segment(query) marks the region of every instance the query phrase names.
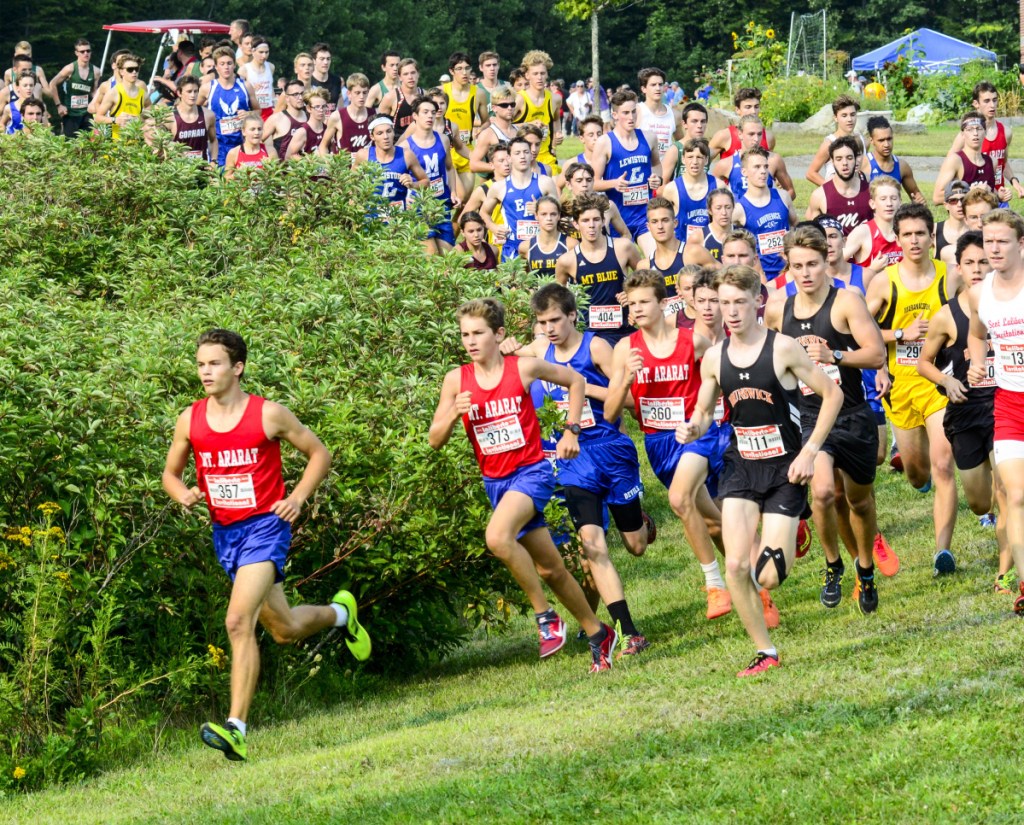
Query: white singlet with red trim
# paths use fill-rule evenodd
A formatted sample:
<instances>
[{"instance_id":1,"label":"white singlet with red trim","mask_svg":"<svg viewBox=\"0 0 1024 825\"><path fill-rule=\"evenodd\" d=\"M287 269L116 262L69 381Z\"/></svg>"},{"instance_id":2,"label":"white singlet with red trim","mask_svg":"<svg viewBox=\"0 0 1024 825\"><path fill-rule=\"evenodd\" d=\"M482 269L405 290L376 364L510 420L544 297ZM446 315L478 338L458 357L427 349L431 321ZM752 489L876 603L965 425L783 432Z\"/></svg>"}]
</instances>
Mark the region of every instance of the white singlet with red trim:
<instances>
[{"instance_id":1,"label":"white singlet with red trim","mask_svg":"<svg viewBox=\"0 0 1024 825\"><path fill-rule=\"evenodd\" d=\"M983 281L978 307L978 315L989 331L995 355L995 380L998 388L1011 392L1024 393L1024 286L1009 300L999 300L993 293L994 273L989 273Z\"/></svg>"}]
</instances>

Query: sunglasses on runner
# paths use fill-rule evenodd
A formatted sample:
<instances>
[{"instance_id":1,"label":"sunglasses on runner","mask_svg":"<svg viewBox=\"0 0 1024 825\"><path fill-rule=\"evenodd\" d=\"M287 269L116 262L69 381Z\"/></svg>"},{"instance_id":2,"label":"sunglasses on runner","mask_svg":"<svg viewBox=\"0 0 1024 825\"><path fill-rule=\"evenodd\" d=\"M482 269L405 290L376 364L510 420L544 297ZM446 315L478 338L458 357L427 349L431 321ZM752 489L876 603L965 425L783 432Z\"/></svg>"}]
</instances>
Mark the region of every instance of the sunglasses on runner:
<instances>
[{"instance_id":1,"label":"sunglasses on runner","mask_svg":"<svg viewBox=\"0 0 1024 825\"><path fill-rule=\"evenodd\" d=\"M496 108L507 108L512 107L516 104L513 102L502 102L498 103L493 103L492 106Z\"/></svg>"},{"instance_id":2,"label":"sunglasses on runner","mask_svg":"<svg viewBox=\"0 0 1024 825\"><path fill-rule=\"evenodd\" d=\"M127 73L138 73L140 67L136 66L131 67L127 66L122 70Z\"/></svg>"}]
</instances>

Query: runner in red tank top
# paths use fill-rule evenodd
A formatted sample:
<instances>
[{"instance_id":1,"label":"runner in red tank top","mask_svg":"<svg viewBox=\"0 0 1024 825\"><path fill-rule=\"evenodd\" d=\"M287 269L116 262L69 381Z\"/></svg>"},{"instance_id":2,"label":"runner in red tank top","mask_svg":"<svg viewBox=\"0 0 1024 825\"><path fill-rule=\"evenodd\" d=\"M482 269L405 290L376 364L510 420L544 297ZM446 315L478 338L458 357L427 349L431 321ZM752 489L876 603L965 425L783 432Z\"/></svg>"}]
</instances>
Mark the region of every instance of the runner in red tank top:
<instances>
[{"instance_id":1,"label":"runner in red tank top","mask_svg":"<svg viewBox=\"0 0 1024 825\"><path fill-rule=\"evenodd\" d=\"M721 543L721 518L713 499L717 492L717 482L731 434L730 425L714 422L703 439L687 446L676 441L676 430L690 418L700 389L699 360L718 338L701 322L700 329L710 338L691 329L678 328L663 315L667 292L662 273L641 268L627 277L624 288L638 331L616 344L604 411L611 421L619 415L631 387L636 415L645 434L643 444L657 479L668 489L670 505L682 522L687 539L704 572L707 595L707 619L713 619L731 612L731 602L716 559L714 542ZM703 274L694 279L694 295L698 293L698 283L709 286ZM719 314L717 336L723 336ZM715 310L710 310L713 328Z\"/></svg>"},{"instance_id":2,"label":"runner in red tank top","mask_svg":"<svg viewBox=\"0 0 1024 825\"><path fill-rule=\"evenodd\" d=\"M198 372L208 396L179 414L161 482L169 496L188 510L205 501L212 517L214 546L220 563L233 582L226 622L232 652L231 705L226 724L208 722L201 727L201 739L235 762L246 759L246 722L259 673L259 653L255 630L258 620L279 644L294 642L332 626L346 627L346 642L356 659L365 660L371 653L371 639L358 622L356 599L346 590L339 591L329 605L289 607L282 585L292 526L303 505L328 473L331 457L324 445L285 407L242 391L240 383L247 354L245 341L236 333L217 328L201 335L197 347ZM301 480L287 497L281 470L280 442L283 438L309 458ZM182 479L191 452L195 457L197 486L189 488Z\"/></svg>"},{"instance_id":3,"label":"runner in red tank top","mask_svg":"<svg viewBox=\"0 0 1024 825\"><path fill-rule=\"evenodd\" d=\"M712 137L709 144L712 159L720 154L721 158L727 158L742 149L739 137L739 132L735 126L731 126L718 130ZM755 88L745 87L737 90L734 96L734 105L737 116L741 118L746 115L760 115L762 91ZM771 152L775 144L775 137L766 129L761 139L761 147Z\"/></svg>"},{"instance_id":4,"label":"runner in red tank top","mask_svg":"<svg viewBox=\"0 0 1024 825\"><path fill-rule=\"evenodd\" d=\"M494 510L486 530L486 545L505 565L531 601L538 625L541 659L556 652L566 643L566 625L548 603L538 573L589 635L592 657L591 673L611 668L617 637L614 630L599 622L575 579L568 572L545 524L543 512L554 491L554 472L543 454L536 414L527 388L537 379L569 388L569 406L564 432L557 445L558 459L571 459L579 454L578 438L586 384L582 376L568 368L537 358L504 357L498 349L505 336L504 306L490 298L469 301L457 311L462 340L471 362L447 372L429 433L430 446L439 450L449 441L458 422L463 423L481 469L486 491Z\"/></svg>"},{"instance_id":5,"label":"runner in red tank top","mask_svg":"<svg viewBox=\"0 0 1024 825\"><path fill-rule=\"evenodd\" d=\"M874 274L903 259L903 254L892 225L892 220L901 202L901 184L890 176L883 175L875 178L869 185L870 203L873 213L872 219L856 227L846 240L842 255L845 260L852 261L864 268L863 278L865 290Z\"/></svg>"},{"instance_id":6,"label":"runner in red tank top","mask_svg":"<svg viewBox=\"0 0 1024 825\"><path fill-rule=\"evenodd\" d=\"M229 151L225 161L224 174L226 179L233 178L236 169L245 167L262 169L265 161L269 158L278 159L260 141L263 130L263 122L261 116L257 113L251 113L244 118L242 124L243 142L241 146L236 146Z\"/></svg>"}]
</instances>

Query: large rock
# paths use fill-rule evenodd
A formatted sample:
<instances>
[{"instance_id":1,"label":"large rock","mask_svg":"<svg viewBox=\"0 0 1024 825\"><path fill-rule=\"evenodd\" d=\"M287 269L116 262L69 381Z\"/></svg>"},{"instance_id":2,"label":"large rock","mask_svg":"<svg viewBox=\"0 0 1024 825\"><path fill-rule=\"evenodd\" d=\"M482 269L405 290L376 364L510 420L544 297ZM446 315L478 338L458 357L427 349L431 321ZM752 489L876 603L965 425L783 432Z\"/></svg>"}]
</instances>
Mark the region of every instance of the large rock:
<instances>
[{"instance_id":1,"label":"large rock","mask_svg":"<svg viewBox=\"0 0 1024 825\"><path fill-rule=\"evenodd\" d=\"M822 133L827 133L833 130L835 125L835 121L832 110L831 104L825 104L813 115L802 122L802 127L807 131Z\"/></svg>"},{"instance_id":2,"label":"large rock","mask_svg":"<svg viewBox=\"0 0 1024 825\"><path fill-rule=\"evenodd\" d=\"M739 119L737 115L718 108L710 108L708 115L708 122L706 130L709 139L716 131L727 128L731 124L738 123Z\"/></svg>"},{"instance_id":3,"label":"large rock","mask_svg":"<svg viewBox=\"0 0 1024 825\"><path fill-rule=\"evenodd\" d=\"M920 124L928 123L933 118L934 110L931 104L927 103L923 103L909 109L905 118L905 123Z\"/></svg>"}]
</instances>

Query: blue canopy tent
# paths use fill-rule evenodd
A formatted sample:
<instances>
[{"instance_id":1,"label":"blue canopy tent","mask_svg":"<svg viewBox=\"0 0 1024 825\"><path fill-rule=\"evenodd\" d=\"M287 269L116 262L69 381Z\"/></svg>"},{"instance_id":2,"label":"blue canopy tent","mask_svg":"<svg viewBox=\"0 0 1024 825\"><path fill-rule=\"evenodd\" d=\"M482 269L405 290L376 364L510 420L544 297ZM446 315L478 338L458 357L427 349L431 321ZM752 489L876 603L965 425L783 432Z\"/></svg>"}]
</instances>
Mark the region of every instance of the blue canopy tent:
<instances>
[{"instance_id":1,"label":"blue canopy tent","mask_svg":"<svg viewBox=\"0 0 1024 825\"><path fill-rule=\"evenodd\" d=\"M995 53L927 28L922 28L895 40L866 54L853 58L851 67L857 71L877 71L887 62L891 62L909 51L913 50L912 63L923 72L939 72L958 73L962 64L973 60L996 61Z\"/></svg>"}]
</instances>

